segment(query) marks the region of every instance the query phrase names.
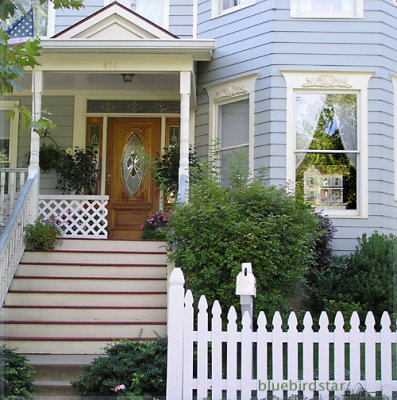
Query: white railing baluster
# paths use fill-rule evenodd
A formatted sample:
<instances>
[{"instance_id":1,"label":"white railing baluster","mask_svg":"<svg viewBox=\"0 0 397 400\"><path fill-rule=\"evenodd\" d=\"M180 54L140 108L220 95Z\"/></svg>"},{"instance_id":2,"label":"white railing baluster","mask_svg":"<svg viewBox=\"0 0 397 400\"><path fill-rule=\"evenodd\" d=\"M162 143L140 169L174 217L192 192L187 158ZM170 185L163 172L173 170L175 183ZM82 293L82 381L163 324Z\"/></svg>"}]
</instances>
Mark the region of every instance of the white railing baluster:
<instances>
[{"instance_id":1,"label":"white railing baluster","mask_svg":"<svg viewBox=\"0 0 397 400\"><path fill-rule=\"evenodd\" d=\"M0 271L1 275L0 300L0 308L3 304L14 275L24 251L24 229L29 220L25 216L29 214L31 207L33 207L30 196L33 184L37 176L32 174L27 180L19 195L14 207L0 238ZM16 171L11 171L10 176L16 177ZM14 195L15 191L14 179L9 180L14 187Z\"/></svg>"}]
</instances>

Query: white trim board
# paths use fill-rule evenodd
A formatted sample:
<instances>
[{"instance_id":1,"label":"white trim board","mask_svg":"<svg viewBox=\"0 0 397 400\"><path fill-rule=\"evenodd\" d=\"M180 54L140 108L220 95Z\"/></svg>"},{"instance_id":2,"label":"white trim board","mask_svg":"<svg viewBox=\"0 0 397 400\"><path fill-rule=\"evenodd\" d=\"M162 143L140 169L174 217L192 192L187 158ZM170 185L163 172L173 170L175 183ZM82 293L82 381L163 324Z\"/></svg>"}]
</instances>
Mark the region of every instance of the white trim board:
<instances>
[{"instance_id":1,"label":"white trim board","mask_svg":"<svg viewBox=\"0 0 397 400\"><path fill-rule=\"evenodd\" d=\"M397 75L392 75L391 78L393 83L394 91L394 102L393 106L394 110L394 142L393 140L394 146L394 200L397 201Z\"/></svg>"}]
</instances>

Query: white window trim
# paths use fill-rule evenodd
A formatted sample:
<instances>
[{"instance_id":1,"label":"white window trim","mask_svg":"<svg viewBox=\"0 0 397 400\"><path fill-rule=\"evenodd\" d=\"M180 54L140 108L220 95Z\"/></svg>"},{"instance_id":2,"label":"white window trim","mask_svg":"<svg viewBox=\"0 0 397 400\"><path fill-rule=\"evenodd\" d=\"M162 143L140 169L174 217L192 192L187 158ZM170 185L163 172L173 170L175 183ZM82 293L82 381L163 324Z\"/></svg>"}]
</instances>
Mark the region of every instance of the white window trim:
<instances>
[{"instance_id":1,"label":"white window trim","mask_svg":"<svg viewBox=\"0 0 397 400\"><path fill-rule=\"evenodd\" d=\"M208 153L209 158L213 157L211 149L212 145L220 138L219 125L219 106L242 100L249 99L249 143L236 146L231 146L235 148L248 145L249 161L249 170L250 174L253 174L254 168L254 117L255 95L255 83L259 73L254 73L252 74L226 81L209 85L205 87L209 97L209 137L208 142L209 146Z\"/></svg>"},{"instance_id":2,"label":"white window trim","mask_svg":"<svg viewBox=\"0 0 397 400\"><path fill-rule=\"evenodd\" d=\"M287 88L286 127L286 181L293 189L295 185L295 120L296 116L295 109L295 92L304 92L357 93L357 103L358 115L357 123L358 127L357 148L358 152L357 157L357 210L324 210L323 213L328 216L334 218L368 218L368 84L373 72L309 71L281 71L286 81Z\"/></svg>"},{"instance_id":3,"label":"white window trim","mask_svg":"<svg viewBox=\"0 0 397 400\"><path fill-rule=\"evenodd\" d=\"M364 7L363 0L356 0L356 11L354 15L347 13L331 13L333 14L325 13L319 13L305 12L299 11L298 2L301 0L290 0L290 18L324 18L331 19L338 18L336 19L344 18L359 19L364 17Z\"/></svg>"},{"instance_id":4,"label":"white window trim","mask_svg":"<svg viewBox=\"0 0 397 400\"><path fill-rule=\"evenodd\" d=\"M394 158L394 200L397 201L397 75L392 75L391 78L393 83L394 91L394 105L393 103L394 109Z\"/></svg>"},{"instance_id":5,"label":"white window trim","mask_svg":"<svg viewBox=\"0 0 397 400\"><path fill-rule=\"evenodd\" d=\"M2 100L0 102L0 110L3 111L11 110L14 111L14 116L10 120L10 134L9 155L9 168L15 168L17 167L18 133L19 111L19 101L7 100L8 101Z\"/></svg>"},{"instance_id":6,"label":"white window trim","mask_svg":"<svg viewBox=\"0 0 397 400\"><path fill-rule=\"evenodd\" d=\"M248 1L247 3L238 5L224 10L222 10L221 1L223 0L212 0L211 11L211 18L217 18L217 17L232 13L255 4L255 0Z\"/></svg>"}]
</instances>

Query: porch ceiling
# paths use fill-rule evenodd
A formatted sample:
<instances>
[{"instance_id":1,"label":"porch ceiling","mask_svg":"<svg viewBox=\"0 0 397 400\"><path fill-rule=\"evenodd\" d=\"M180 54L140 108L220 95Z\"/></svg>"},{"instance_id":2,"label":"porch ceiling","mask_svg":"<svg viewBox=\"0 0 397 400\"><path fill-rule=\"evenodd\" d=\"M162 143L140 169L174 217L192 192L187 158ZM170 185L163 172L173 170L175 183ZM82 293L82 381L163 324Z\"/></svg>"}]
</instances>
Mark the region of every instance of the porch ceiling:
<instances>
[{"instance_id":1,"label":"porch ceiling","mask_svg":"<svg viewBox=\"0 0 397 400\"><path fill-rule=\"evenodd\" d=\"M122 78L122 72L109 72L103 73L87 73L77 72L73 73L61 72L44 72L44 92L49 91L89 91L116 91L120 92L141 91L177 91L179 94L179 74L175 73L159 74L135 74L131 83L125 83ZM25 72L23 79L20 81L23 91L31 91L31 72Z\"/></svg>"}]
</instances>

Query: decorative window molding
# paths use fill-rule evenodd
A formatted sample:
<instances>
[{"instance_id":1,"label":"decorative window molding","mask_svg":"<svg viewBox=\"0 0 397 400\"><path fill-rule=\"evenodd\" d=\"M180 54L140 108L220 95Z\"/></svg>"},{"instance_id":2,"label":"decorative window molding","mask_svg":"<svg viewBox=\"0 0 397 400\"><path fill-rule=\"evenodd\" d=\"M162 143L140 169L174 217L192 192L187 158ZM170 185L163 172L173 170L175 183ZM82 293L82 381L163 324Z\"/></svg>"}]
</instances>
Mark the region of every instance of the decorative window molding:
<instances>
[{"instance_id":1,"label":"decorative window molding","mask_svg":"<svg viewBox=\"0 0 397 400\"><path fill-rule=\"evenodd\" d=\"M397 75L392 75L391 78L393 83L394 89L394 198L396 202L397 200Z\"/></svg>"},{"instance_id":2,"label":"decorative window molding","mask_svg":"<svg viewBox=\"0 0 397 400\"><path fill-rule=\"evenodd\" d=\"M327 215L334 218L368 218L368 83L373 72L339 72L287 71L281 71L286 81L287 91L287 100L286 119L287 127L286 150L286 181L292 188L301 190L306 199L313 195L310 201ZM309 164L311 155L318 155L320 160L330 156L336 160L334 164L321 165L320 161L316 164L311 164L312 170L307 170L301 178L299 168L303 169L306 156ZM354 191L354 200L349 202L343 196L343 190ZM321 144L321 136L330 139L333 144ZM349 187L341 184L347 176L352 182ZM315 188L310 179L318 181L319 187ZM308 171L314 173L306 177ZM353 177L353 171L356 175L356 181ZM300 133L302 126L305 130ZM298 180L300 187L296 186ZM345 165L341 160L345 159Z\"/></svg>"},{"instance_id":3,"label":"decorative window molding","mask_svg":"<svg viewBox=\"0 0 397 400\"><path fill-rule=\"evenodd\" d=\"M219 151L230 150L244 147L248 147L248 160L250 173L253 173L254 167L254 126L255 84L258 74L257 72L249 75L224 82L209 85L205 87L209 97L209 158L213 157L212 150L212 145L219 142ZM230 146L222 146L222 141L220 128L221 114L223 110L221 107L229 104L240 102L242 107L248 106L248 140L242 139L244 142L234 144ZM220 159L217 162L220 167Z\"/></svg>"},{"instance_id":4,"label":"decorative window molding","mask_svg":"<svg viewBox=\"0 0 397 400\"><path fill-rule=\"evenodd\" d=\"M255 0L212 0L211 14L212 18L216 18L216 17L234 12L249 6L255 4Z\"/></svg>"},{"instance_id":5,"label":"decorative window molding","mask_svg":"<svg viewBox=\"0 0 397 400\"><path fill-rule=\"evenodd\" d=\"M2 122L2 131L0 135L0 150L6 148L6 152L8 156L9 167L13 168L17 168L17 147L18 139L19 103L18 101L14 101L6 100L8 101L0 100L0 113L2 114L1 119L5 119ZM14 112L13 118L7 120L6 112L10 110Z\"/></svg>"},{"instance_id":6,"label":"decorative window molding","mask_svg":"<svg viewBox=\"0 0 397 400\"><path fill-rule=\"evenodd\" d=\"M290 0L290 14L291 18L363 18L364 11L363 4L363 0L326 0L328 1L320 0Z\"/></svg>"}]
</instances>

